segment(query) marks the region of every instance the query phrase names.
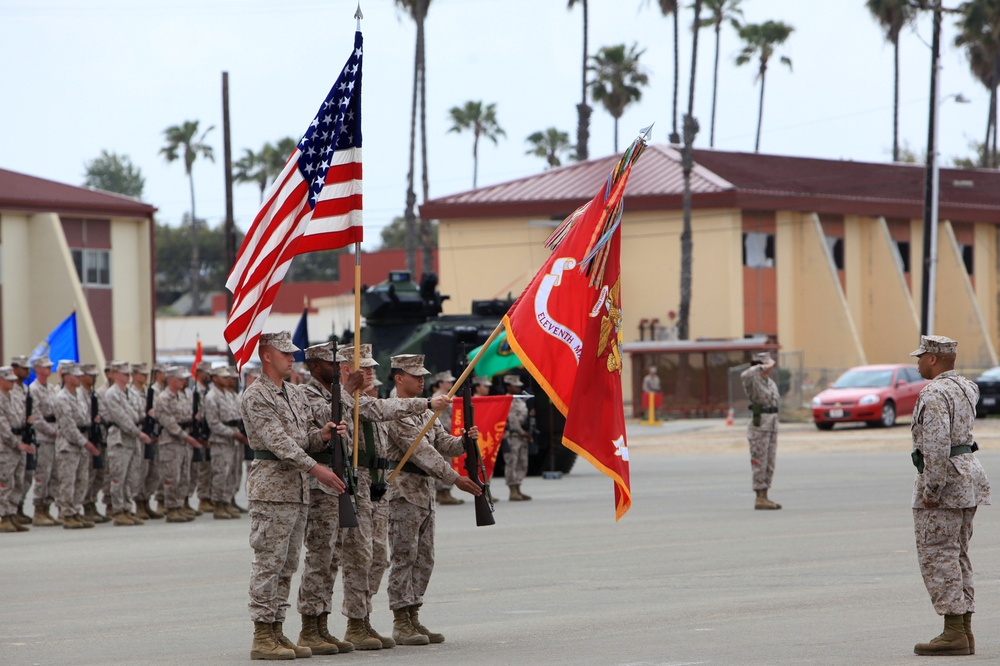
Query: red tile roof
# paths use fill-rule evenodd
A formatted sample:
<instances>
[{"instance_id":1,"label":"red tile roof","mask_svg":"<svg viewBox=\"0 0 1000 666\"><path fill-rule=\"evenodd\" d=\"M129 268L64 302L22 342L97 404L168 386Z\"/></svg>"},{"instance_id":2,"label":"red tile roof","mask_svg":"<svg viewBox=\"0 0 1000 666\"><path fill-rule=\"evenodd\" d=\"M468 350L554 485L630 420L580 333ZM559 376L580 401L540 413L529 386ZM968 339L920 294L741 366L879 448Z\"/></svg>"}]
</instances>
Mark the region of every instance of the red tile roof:
<instances>
[{"instance_id":1,"label":"red tile roof","mask_svg":"<svg viewBox=\"0 0 1000 666\"><path fill-rule=\"evenodd\" d=\"M0 210L12 210L28 212L49 212L69 214L129 217L152 217L155 207L123 195L68 185L7 170L0 169Z\"/></svg>"},{"instance_id":2,"label":"red tile roof","mask_svg":"<svg viewBox=\"0 0 1000 666\"><path fill-rule=\"evenodd\" d=\"M692 203L695 208L723 207L896 217L918 219L923 216L925 177L924 165L893 163L869 163L696 149L692 186ZM443 219L543 215L564 216L592 197L618 159L615 155L548 171L529 177L432 200L421 206L421 216ZM1000 172L991 170L964 170L946 168L940 169L940 218L960 222L985 222L1000 224ZM635 166L626 191L626 210L675 210L681 208L683 183L679 152L671 146L651 145Z\"/></svg>"}]
</instances>

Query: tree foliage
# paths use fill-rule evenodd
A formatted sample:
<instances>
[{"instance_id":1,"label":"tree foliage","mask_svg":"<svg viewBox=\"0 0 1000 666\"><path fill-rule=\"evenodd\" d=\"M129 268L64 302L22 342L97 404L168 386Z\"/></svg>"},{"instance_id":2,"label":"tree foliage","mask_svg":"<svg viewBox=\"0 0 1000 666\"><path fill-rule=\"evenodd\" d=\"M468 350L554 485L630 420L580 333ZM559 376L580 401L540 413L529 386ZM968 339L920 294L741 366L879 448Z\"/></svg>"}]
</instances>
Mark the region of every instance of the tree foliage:
<instances>
[{"instance_id":1,"label":"tree foliage","mask_svg":"<svg viewBox=\"0 0 1000 666\"><path fill-rule=\"evenodd\" d=\"M393 218L392 222L381 230L381 250L396 249L404 249L406 236L405 219L402 215ZM433 245L436 248L438 241L438 224L432 221L431 230Z\"/></svg>"},{"instance_id":2,"label":"tree foliage","mask_svg":"<svg viewBox=\"0 0 1000 666\"><path fill-rule=\"evenodd\" d=\"M739 34L744 43L743 47L734 62L739 66L749 63L756 57L758 61L758 69L757 78L761 85L755 152L759 152L766 74L769 63L775 52L775 47L784 43L795 29L791 26L779 21L767 21L760 24L747 24L740 27ZM787 56L781 55L780 62L792 69L792 61Z\"/></svg>"},{"instance_id":3,"label":"tree foliage","mask_svg":"<svg viewBox=\"0 0 1000 666\"><path fill-rule=\"evenodd\" d=\"M192 284L191 275L192 233L189 215L185 215L181 226L170 226L157 222L155 226L155 279L157 304L158 308L170 305L185 293L191 290ZM225 249L225 229L222 223L214 227L208 227L204 220L199 220L197 231L200 268L199 281L205 292L223 290L231 268L226 264ZM242 243L243 234L237 230L237 245Z\"/></svg>"},{"instance_id":4,"label":"tree foliage","mask_svg":"<svg viewBox=\"0 0 1000 666\"><path fill-rule=\"evenodd\" d=\"M91 187L132 197L138 199L142 198L144 186L144 179L139 168L133 164L128 156L102 150L101 155L85 164L85 173L84 186Z\"/></svg>"},{"instance_id":5,"label":"tree foliage","mask_svg":"<svg viewBox=\"0 0 1000 666\"><path fill-rule=\"evenodd\" d=\"M573 148L567 132L562 132L553 126L543 131L536 131L525 139L531 146L525 153L545 159L549 168L559 167L562 163L562 157L570 153Z\"/></svg>"},{"instance_id":6,"label":"tree foliage","mask_svg":"<svg viewBox=\"0 0 1000 666\"><path fill-rule=\"evenodd\" d=\"M627 49L625 44L601 48L596 55L591 57L588 70L594 74L589 86L594 100L603 104L604 108L614 118L614 151L618 152L618 121L630 104L641 99L642 93L641 86L648 85L649 77L638 61L645 50L639 50L636 43Z\"/></svg>"},{"instance_id":7,"label":"tree foliage","mask_svg":"<svg viewBox=\"0 0 1000 666\"><path fill-rule=\"evenodd\" d=\"M496 104L492 103L484 106L482 101L467 101L463 107L452 107L449 112L452 122L452 127L447 131L460 133L469 129L473 135L473 157L474 161L473 182L473 188L477 187L478 161L478 144L481 137L491 140L494 144L498 144L498 137L506 136L505 131L499 126L496 115Z\"/></svg>"},{"instance_id":8,"label":"tree foliage","mask_svg":"<svg viewBox=\"0 0 1000 666\"><path fill-rule=\"evenodd\" d=\"M295 149L297 142L291 137L286 137L273 144L266 142L257 153L249 149L244 149L243 155L233 164L233 178L235 182L240 183L255 184L259 189L261 202L268 187L282 171L288 158Z\"/></svg>"}]
</instances>

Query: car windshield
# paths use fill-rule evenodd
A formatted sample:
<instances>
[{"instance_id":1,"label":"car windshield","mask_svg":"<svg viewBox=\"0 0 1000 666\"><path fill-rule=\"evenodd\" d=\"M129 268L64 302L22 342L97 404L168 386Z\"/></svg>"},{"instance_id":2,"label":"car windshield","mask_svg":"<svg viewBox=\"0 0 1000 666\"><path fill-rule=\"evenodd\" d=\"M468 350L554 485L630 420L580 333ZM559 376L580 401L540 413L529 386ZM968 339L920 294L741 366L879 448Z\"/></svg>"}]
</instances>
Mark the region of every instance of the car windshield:
<instances>
[{"instance_id":1,"label":"car windshield","mask_svg":"<svg viewBox=\"0 0 1000 666\"><path fill-rule=\"evenodd\" d=\"M993 381L1000 380L1000 367L996 367L986 371L977 378L981 380L986 380Z\"/></svg>"},{"instance_id":2,"label":"car windshield","mask_svg":"<svg viewBox=\"0 0 1000 666\"><path fill-rule=\"evenodd\" d=\"M832 388L866 388L885 387L890 385L894 371L890 370L851 370L842 375L833 385Z\"/></svg>"}]
</instances>

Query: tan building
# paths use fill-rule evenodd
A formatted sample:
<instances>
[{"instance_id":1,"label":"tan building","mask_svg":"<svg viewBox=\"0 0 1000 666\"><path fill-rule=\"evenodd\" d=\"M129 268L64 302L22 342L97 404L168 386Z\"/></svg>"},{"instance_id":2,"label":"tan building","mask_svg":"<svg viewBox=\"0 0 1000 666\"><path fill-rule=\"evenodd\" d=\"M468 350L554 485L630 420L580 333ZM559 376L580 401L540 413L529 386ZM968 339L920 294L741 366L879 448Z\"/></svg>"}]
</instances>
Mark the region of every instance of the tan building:
<instances>
[{"instance_id":1,"label":"tan building","mask_svg":"<svg viewBox=\"0 0 1000 666\"><path fill-rule=\"evenodd\" d=\"M96 362L100 367L111 358L140 362L154 361L153 216L156 209L129 197L67 185L0 169L0 360L16 354L28 354L70 313L76 310L80 354L82 362Z\"/></svg>"},{"instance_id":2,"label":"tan building","mask_svg":"<svg viewBox=\"0 0 1000 666\"><path fill-rule=\"evenodd\" d=\"M906 362L919 337L924 171L921 165L861 163L695 149L693 177L693 296L690 319L690 339L765 335L777 341L783 351L801 350L805 368L842 368L869 363ZM439 258L442 290L451 294L444 313L462 312L473 299L518 295L548 255L543 243L556 224L596 193L618 158L613 156L542 172L531 177L432 200L421 207L421 216L439 219ZM960 340L961 364L968 369L996 366L1000 337L1000 314L997 303L997 226L1000 222L1000 172L942 169L935 332ZM657 338L669 337L671 315L679 307L683 184L679 152L670 146L652 145L635 166L626 193L622 235L622 294L626 342L640 340L640 325L658 319ZM629 367L626 386L633 384Z\"/></svg>"}]
</instances>

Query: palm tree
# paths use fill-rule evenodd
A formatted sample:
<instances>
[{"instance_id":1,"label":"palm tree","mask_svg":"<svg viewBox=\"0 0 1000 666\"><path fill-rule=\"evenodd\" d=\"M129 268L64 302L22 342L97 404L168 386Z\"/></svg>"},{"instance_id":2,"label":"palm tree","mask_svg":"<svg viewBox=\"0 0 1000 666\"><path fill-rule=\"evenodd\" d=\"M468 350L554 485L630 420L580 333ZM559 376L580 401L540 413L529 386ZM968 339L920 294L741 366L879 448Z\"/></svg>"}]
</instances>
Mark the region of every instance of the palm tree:
<instances>
[{"instance_id":1,"label":"palm tree","mask_svg":"<svg viewBox=\"0 0 1000 666\"><path fill-rule=\"evenodd\" d=\"M714 27L715 37L715 54L713 76L712 102L710 128L710 147L714 147L714 134L717 100L717 88L720 52L720 41L722 24L728 22L738 31L740 27L740 20L743 16L742 11L739 6L743 0L703 0L703 5L709 15L701 20L701 27Z\"/></svg>"},{"instance_id":2,"label":"palm tree","mask_svg":"<svg viewBox=\"0 0 1000 666\"><path fill-rule=\"evenodd\" d=\"M454 107L449 111L453 124L448 131L459 133L465 130L472 130L473 136L473 158L474 162L473 179L473 188L477 187L478 157L478 145L480 137L487 138L497 145L499 136L506 136L505 131L498 125L496 117L496 103L489 104L484 107L482 101L467 101L463 107Z\"/></svg>"},{"instance_id":3,"label":"palm tree","mask_svg":"<svg viewBox=\"0 0 1000 666\"><path fill-rule=\"evenodd\" d=\"M283 169L289 157L297 146L297 142L289 136L280 140L274 145L268 142L263 145L260 151L256 153L249 149L244 149L243 156L234 163L234 181L241 183L252 183L257 185L260 191L261 202L269 184L273 182Z\"/></svg>"},{"instance_id":4,"label":"palm tree","mask_svg":"<svg viewBox=\"0 0 1000 666\"><path fill-rule=\"evenodd\" d=\"M569 134L561 131L553 126L544 131L538 131L528 136L526 140L532 147L525 153L545 159L549 168L559 167L562 163L560 156L569 152L572 148L569 138Z\"/></svg>"},{"instance_id":5,"label":"palm tree","mask_svg":"<svg viewBox=\"0 0 1000 666\"><path fill-rule=\"evenodd\" d=\"M1000 84L1000 0L971 0L962 4L959 9L961 16L956 24L960 31L955 40L956 46L964 47L973 73L990 92L990 101L986 137L984 144L982 167L997 168L997 140L998 84Z\"/></svg>"},{"instance_id":6,"label":"palm tree","mask_svg":"<svg viewBox=\"0 0 1000 666\"><path fill-rule=\"evenodd\" d=\"M430 0L395 0L396 5L410 15L416 26L416 36L411 107L409 165L404 215L405 225L405 242L407 268L414 276L416 272L416 255L417 233L415 178L416 124L419 104L421 123L421 138L424 200L428 198L429 190L427 168L427 156L425 98L426 89L425 22ZM430 223L421 222L422 258L424 270L429 271L432 265L430 241Z\"/></svg>"},{"instance_id":7,"label":"palm tree","mask_svg":"<svg viewBox=\"0 0 1000 666\"><path fill-rule=\"evenodd\" d=\"M755 152L759 152L760 136L764 97L765 78L768 64L774 53L775 46L783 44L793 31L793 27L782 22L774 21L767 21L761 24L749 24L742 26L739 30L739 35L745 44L735 62L740 66L749 63L756 55L759 59L759 65L757 77L760 81L759 111L755 145ZM792 63L788 57L782 55L779 61L792 69Z\"/></svg>"},{"instance_id":8,"label":"palm tree","mask_svg":"<svg viewBox=\"0 0 1000 666\"><path fill-rule=\"evenodd\" d=\"M206 136L215 126L209 126L199 137L199 121L186 121L181 125L171 126L164 130L166 145L159 151L169 163L182 157L189 182L191 210L192 256L191 260L192 302L190 315L198 314L200 303L199 285L200 269L198 220L195 209L195 196L192 171L193 164L199 156L214 162L213 148L205 143Z\"/></svg>"},{"instance_id":9,"label":"palm tree","mask_svg":"<svg viewBox=\"0 0 1000 666\"><path fill-rule=\"evenodd\" d=\"M637 44L633 44L627 51L624 44L601 48L596 55L591 57L591 64L587 69L595 74L590 84L593 98L596 102L601 102L610 115L614 118L614 151L618 153L618 122L628 105L641 99L642 92L640 86L648 85L648 76L640 65L639 59L645 50L637 50Z\"/></svg>"},{"instance_id":10,"label":"palm tree","mask_svg":"<svg viewBox=\"0 0 1000 666\"><path fill-rule=\"evenodd\" d=\"M583 45L581 102L577 105L578 117L576 156L577 161L584 161L588 159L589 153L588 149L589 137L589 121L592 109L587 103L588 38L588 0L568 0L568 9L572 9L578 1L582 6L583 16Z\"/></svg>"},{"instance_id":11,"label":"palm tree","mask_svg":"<svg viewBox=\"0 0 1000 666\"><path fill-rule=\"evenodd\" d=\"M899 37L902 30L905 26L912 22L916 14L915 8L906 0L867 0L866 6L883 29L886 39L893 45L894 53L894 99L893 122L893 162L899 161L899 140L898 136L899 114Z\"/></svg>"},{"instance_id":12,"label":"palm tree","mask_svg":"<svg viewBox=\"0 0 1000 666\"><path fill-rule=\"evenodd\" d=\"M679 72L679 33L678 2L674 0L656 0L661 12L664 17L673 15L673 46L674 52L672 114L672 131L668 141L674 145L682 143L678 128L678 116ZM648 5L654 0L647 0Z\"/></svg>"}]
</instances>

